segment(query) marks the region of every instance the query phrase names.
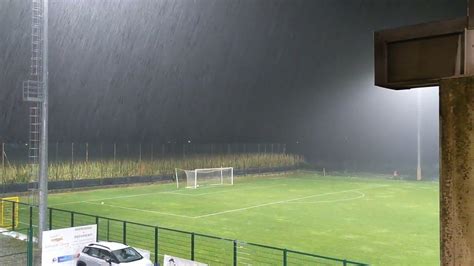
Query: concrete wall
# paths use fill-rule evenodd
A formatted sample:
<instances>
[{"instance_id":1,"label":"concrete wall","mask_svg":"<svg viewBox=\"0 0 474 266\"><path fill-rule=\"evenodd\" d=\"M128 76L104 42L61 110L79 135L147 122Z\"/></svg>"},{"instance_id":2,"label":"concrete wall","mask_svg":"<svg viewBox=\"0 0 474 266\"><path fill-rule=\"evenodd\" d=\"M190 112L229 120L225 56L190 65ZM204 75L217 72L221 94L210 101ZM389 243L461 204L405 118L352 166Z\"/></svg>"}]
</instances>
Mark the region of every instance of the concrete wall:
<instances>
[{"instance_id":1,"label":"concrete wall","mask_svg":"<svg viewBox=\"0 0 474 266\"><path fill-rule=\"evenodd\" d=\"M443 80L440 85L440 133L441 147L440 208L441 216L440 220L441 252L441 265L474 265L474 76Z\"/></svg>"}]
</instances>

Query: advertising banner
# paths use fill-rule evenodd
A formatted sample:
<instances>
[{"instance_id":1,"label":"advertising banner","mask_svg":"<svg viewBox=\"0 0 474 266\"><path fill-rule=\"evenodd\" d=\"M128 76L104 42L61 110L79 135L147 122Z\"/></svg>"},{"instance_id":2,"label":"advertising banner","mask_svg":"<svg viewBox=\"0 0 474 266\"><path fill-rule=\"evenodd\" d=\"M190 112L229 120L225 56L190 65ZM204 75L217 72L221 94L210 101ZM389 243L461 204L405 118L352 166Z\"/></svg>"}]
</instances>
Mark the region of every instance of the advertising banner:
<instances>
[{"instance_id":1,"label":"advertising banner","mask_svg":"<svg viewBox=\"0 0 474 266\"><path fill-rule=\"evenodd\" d=\"M97 225L93 225L81 226L55 230L45 231L43 232L42 255L42 266L58 265L59 266L76 266L78 255L85 246L96 241L97 233Z\"/></svg>"}]
</instances>

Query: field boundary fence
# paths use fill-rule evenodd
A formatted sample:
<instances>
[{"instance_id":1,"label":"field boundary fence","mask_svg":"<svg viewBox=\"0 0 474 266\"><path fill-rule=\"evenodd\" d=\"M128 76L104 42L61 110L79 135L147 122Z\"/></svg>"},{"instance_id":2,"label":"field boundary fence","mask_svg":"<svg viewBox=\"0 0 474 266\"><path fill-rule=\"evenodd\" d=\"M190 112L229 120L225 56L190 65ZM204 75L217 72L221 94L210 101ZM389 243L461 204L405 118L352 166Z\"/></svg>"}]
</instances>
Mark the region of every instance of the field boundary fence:
<instances>
[{"instance_id":1,"label":"field boundary fence","mask_svg":"<svg viewBox=\"0 0 474 266\"><path fill-rule=\"evenodd\" d=\"M171 175L175 168L188 169L220 167L232 167L236 169L269 168L294 166L302 163L305 159L299 155L286 153L286 144L194 144L189 143L183 144L181 148L177 148L178 144L134 144L72 143L49 143L49 181L68 181L73 186L87 181L82 180L97 179L135 177L157 177ZM28 144L20 143L8 144L0 143L0 186L36 182L33 173L38 170L28 160ZM5 193L5 189L0 189L0 193Z\"/></svg>"},{"instance_id":2,"label":"field boundary fence","mask_svg":"<svg viewBox=\"0 0 474 266\"><path fill-rule=\"evenodd\" d=\"M95 188L99 187L116 186L147 183L164 182L171 182L175 181L175 177L173 173L168 175L146 176L109 177L105 178L82 179L74 180L50 181L48 183L48 188L50 191L61 190L65 190L84 189L93 187ZM291 166L287 167L256 168L242 169L234 169L234 176L240 176L256 174L266 174L293 171L300 168L297 166ZM0 194L8 195L10 194L28 192L28 187L33 187L33 183L14 183L10 184L3 184L0 189Z\"/></svg>"},{"instance_id":3,"label":"field boundary fence","mask_svg":"<svg viewBox=\"0 0 474 266\"><path fill-rule=\"evenodd\" d=\"M36 207L16 201L4 200L0 199L0 205L2 209L1 216L2 222L0 226L0 265L25 265L32 266L34 259L34 234L33 211ZM18 219L23 216L23 220Z\"/></svg>"},{"instance_id":4,"label":"field boundary fence","mask_svg":"<svg viewBox=\"0 0 474 266\"><path fill-rule=\"evenodd\" d=\"M206 154L214 155L223 154L258 153L266 154L287 152L287 145L283 143L189 143L120 143L117 142L111 143L80 142L49 142L48 149L49 158L51 163L64 162L71 163L104 160L118 161L119 160L152 160L165 157L182 157ZM28 147L28 143L18 142L13 143L1 143L0 149L1 161L2 165L21 163L27 162Z\"/></svg>"},{"instance_id":5,"label":"field boundary fence","mask_svg":"<svg viewBox=\"0 0 474 266\"><path fill-rule=\"evenodd\" d=\"M48 208L48 226L49 230L93 224L97 224L97 240L118 242L149 251L151 260L157 265L162 261L165 254L213 265L331 265L369 265L359 262L293 250L237 240L164 227L133 222L56 208ZM34 228L37 221L37 206L30 205L20 202L4 201L5 204L11 204L13 209L17 209L19 217L14 217L16 212L12 212L12 222L10 230L19 232L24 231L28 232L28 263L33 260L33 250L31 246L34 238ZM20 221L15 224L15 220Z\"/></svg>"}]
</instances>

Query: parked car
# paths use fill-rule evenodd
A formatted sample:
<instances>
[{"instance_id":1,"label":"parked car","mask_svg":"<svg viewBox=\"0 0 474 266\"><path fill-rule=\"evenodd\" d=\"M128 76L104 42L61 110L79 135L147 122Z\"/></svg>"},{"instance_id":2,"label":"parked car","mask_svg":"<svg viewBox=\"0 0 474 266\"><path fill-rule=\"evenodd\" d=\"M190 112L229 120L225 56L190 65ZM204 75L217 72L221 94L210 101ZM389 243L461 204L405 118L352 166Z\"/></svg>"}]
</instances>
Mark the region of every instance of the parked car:
<instances>
[{"instance_id":1,"label":"parked car","mask_svg":"<svg viewBox=\"0 0 474 266\"><path fill-rule=\"evenodd\" d=\"M120 243L112 242L99 241L99 242L88 244L90 245L85 246L79 255L78 259L77 266L112 266L117 265L132 266L153 266L153 263L134 248Z\"/></svg>"}]
</instances>

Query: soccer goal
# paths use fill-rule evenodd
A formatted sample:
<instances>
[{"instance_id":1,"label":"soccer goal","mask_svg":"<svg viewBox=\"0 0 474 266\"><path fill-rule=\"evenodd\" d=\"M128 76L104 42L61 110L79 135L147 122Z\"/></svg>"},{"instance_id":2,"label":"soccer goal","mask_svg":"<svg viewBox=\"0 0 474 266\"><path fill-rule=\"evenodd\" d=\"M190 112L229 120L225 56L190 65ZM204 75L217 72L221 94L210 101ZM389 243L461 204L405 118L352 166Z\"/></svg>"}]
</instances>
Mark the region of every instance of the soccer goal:
<instances>
[{"instance_id":1,"label":"soccer goal","mask_svg":"<svg viewBox=\"0 0 474 266\"><path fill-rule=\"evenodd\" d=\"M196 188L201 186L214 185L233 185L233 167L223 167L219 168L212 168L189 170L175 168L175 175L177 188L183 188L181 187L192 188Z\"/></svg>"}]
</instances>

